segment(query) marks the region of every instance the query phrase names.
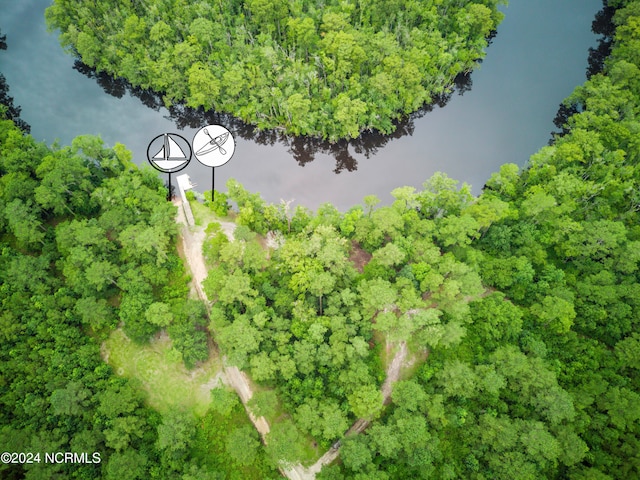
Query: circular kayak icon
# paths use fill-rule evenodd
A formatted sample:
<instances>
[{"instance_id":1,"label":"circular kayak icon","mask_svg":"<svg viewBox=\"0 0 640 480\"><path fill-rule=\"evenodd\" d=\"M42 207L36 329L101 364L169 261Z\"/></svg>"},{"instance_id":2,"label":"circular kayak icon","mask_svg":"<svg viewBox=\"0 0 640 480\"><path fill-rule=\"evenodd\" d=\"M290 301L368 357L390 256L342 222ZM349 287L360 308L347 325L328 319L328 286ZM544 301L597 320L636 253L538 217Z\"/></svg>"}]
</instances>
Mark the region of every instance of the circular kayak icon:
<instances>
[{"instance_id":1,"label":"circular kayak icon","mask_svg":"<svg viewBox=\"0 0 640 480\"><path fill-rule=\"evenodd\" d=\"M235 150L235 140L229 131L224 127L220 125L208 125L199 130L195 135L192 143L194 153L199 162L208 167L218 167L227 163L231 158Z\"/></svg>"},{"instance_id":2,"label":"circular kayak icon","mask_svg":"<svg viewBox=\"0 0 640 480\"><path fill-rule=\"evenodd\" d=\"M179 171L185 168L191 160L192 152L189 142L183 137L174 133L164 133L154 138L149 144L147 150L147 157L150 164L156 169L165 173L171 173Z\"/></svg>"}]
</instances>

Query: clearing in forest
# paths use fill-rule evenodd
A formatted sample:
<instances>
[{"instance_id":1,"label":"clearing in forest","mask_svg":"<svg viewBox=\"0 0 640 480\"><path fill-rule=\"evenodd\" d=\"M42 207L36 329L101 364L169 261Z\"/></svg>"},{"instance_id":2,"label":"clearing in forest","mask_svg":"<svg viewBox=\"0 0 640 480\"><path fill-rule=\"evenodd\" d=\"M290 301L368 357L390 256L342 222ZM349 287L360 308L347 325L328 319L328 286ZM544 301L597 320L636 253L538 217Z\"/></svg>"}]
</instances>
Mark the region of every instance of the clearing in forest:
<instances>
[{"instance_id":1,"label":"clearing in forest","mask_svg":"<svg viewBox=\"0 0 640 480\"><path fill-rule=\"evenodd\" d=\"M147 345L138 345L127 337L121 329L116 329L102 345L103 357L114 369L117 374L138 381L147 395L147 401L150 406L162 413L175 406L180 406L192 411L197 415L201 416L205 414L211 401L210 392L220 381L222 373L221 364L215 352L211 352L209 360L194 370L187 370L179 354L172 348L170 339L165 333L155 338Z\"/></svg>"}]
</instances>

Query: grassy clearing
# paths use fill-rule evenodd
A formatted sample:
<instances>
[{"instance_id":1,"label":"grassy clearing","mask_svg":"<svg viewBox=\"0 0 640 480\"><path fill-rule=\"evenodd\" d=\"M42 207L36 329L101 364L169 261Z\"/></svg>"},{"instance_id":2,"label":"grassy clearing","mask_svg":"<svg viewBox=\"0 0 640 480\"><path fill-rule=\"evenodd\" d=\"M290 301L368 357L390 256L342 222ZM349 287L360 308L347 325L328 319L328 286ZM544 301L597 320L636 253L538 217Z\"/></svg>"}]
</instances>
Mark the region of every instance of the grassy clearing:
<instances>
[{"instance_id":1,"label":"grassy clearing","mask_svg":"<svg viewBox=\"0 0 640 480\"><path fill-rule=\"evenodd\" d=\"M221 363L215 352L211 352L210 360L190 372L186 369L179 354L171 348L171 340L165 335L152 340L148 345L137 345L126 336L123 331L117 328L103 344L104 355L118 375L138 380L146 393L148 404L161 413L177 406L193 411L197 416L204 416L210 404L210 391L218 382L218 375L221 371Z\"/></svg>"},{"instance_id":2,"label":"grassy clearing","mask_svg":"<svg viewBox=\"0 0 640 480\"><path fill-rule=\"evenodd\" d=\"M208 207L201 203L197 200L190 200L189 202L194 218L195 222L197 226L202 226L206 227L210 223L214 221L218 222L221 221L233 221L234 214L230 211L230 215L226 217L220 217L215 213Z\"/></svg>"},{"instance_id":3,"label":"grassy clearing","mask_svg":"<svg viewBox=\"0 0 640 480\"><path fill-rule=\"evenodd\" d=\"M214 212L200 202L196 200L190 200L189 202L194 218L196 226L204 226L208 225L212 221L217 221L218 219Z\"/></svg>"},{"instance_id":4,"label":"grassy clearing","mask_svg":"<svg viewBox=\"0 0 640 480\"><path fill-rule=\"evenodd\" d=\"M302 438L306 439L302 443L302 456L300 462L304 467L309 467L315 463L325 452L327 447L326 442L321 445L315 438L308 434L303 434Z\"/></svg>"},{"instance_id":5,"label":"grassy clearing","mask_svg":"<svg viewBox=\"0 0 640 480\"><path fill-rule=\"evenodd\" d=\"M389 363L393 358L394 352L388 351L386 335L378 330L374 330L373 337L374 345L379 346L376 350L380 364L381 370L386 371L389 365Z\"/></svg>"}]
</instances>

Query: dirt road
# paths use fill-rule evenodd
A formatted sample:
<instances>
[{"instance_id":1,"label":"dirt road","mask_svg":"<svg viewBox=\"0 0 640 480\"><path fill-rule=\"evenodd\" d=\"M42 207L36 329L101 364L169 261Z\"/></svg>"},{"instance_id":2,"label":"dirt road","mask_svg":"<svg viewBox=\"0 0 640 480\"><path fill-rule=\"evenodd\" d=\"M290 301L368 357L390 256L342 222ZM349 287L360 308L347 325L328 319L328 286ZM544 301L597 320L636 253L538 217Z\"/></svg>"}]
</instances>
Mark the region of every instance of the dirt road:
<instances>
[{"instance_id":1,"label":"dirt road","mask_svg":"<svg viewBox=\"0 0 640 480\"><path fill-rule=\"evenodd\" d=\"M405 363L408 352L406 342L401 342L392 360L387 368L386 374L386 378L381 388L383 396L383 402L385 405L390 403L393 384L398 381L402 367ZM327 465L334 461L339 455L339 449L335 449L331 448L313 465L304 471L311 476L307 478L315 478L315 474L319 473L324 465ZM345 437L361 433L369 426L371 422L365 419L358 419L349 429L345 434Z\"/></svg>"},{"instance_id":2,"label":"dirt road","mask_svg":"<svg viewBox=\"0 0 640 480\"><path fill-rule=\"evenodd\" d=\"M202 251L202 246L205 238L204 227L188 226L182 207L180 199L174 201L178 209L177 221L182 227L183 251L192 274L192 285L198 296L209 307L210 303L202 287L202 282L207 278L207 271ZM246 405L253 395L247 376L236 367L228 365L223 357L223 374L222 379L224 383L234 388L241 400L252 422L264 441L270 430L269 424L264 417L255 417ZM331 463L339 456L339 449L331 449L327 451L317 462L308 468L298 464L280 468L281 472L291 480L314 480L317 473L321 471L322 467ZM381 388L384 403L389 404L393 385L399 378L400 372L408 354L406 343L402 342L387 369L386 378ZM365 430L370 424L369 420L358 419L347 432L345 436L358 434ZM220 222L226 235L232 240L235 224L228 222Z\"/></svg>"},{"instance_id":3,"label":"dirt road","mask_svg":"<svg viewBox=\"0 0 640 480\"><path fill-rule=\"evenodd\" d=\"M207 278L207 270L202 252L202 248L205 237L204 228L188 225L182 206L182 201L178 199L173 202L178 208L177 222L182 228L183 251L192 274L192 287L198 297L204 301L207 306L211 305L201 284ZM253 395L253 391L245 374L236 367L228 365L223 356L223 371L221 377L222 381L234 389L244 405L250 419L266 444L266 436L270 430L269 424L264 417L255 417L246 405ZM315 480L315 473L310 473L301 464L280 468L281 473L291 480ZM235 224L228 222L220 222L223 230L230 240L233 240L233 232L235 228Z\"/></svg>"},{"instance_id":4,"label":"dirt road","mask_svg":"<svg viewBox=\"0 0 640 480\"><path fill-rule=\"evenodd\" d=\"M199 298L203 300L206 305L211 305L201 284L208 277L202 250L203 243L206 235L203 227L187 225L187 221L182 207L182 203L180 199L173 201L178 208L177 222L182 228L183 251L192 275L192 285ZM222 379L224 383L234 388L245 406L253 394L246 376L236 367L228 365L223 358L224 375ZM269 425L264 417L254 417L252 413L247 410L253 423L260 434L264 437L269 431ZM220 222L225 233L232 241L235 224L228 222Z\"/></svg>"},{"instance_id":5,"label":"dirt road","mask_svg":"<svg viewBox=\"0 0 640 480\"><path fill-rule=\"evenodd\" d=\"M386 378L381 388L381 391L383 395L383 401L385 405L390 403L393 384L398 381L402 367L405 363L408 351L406 342L402 341L400 344L398 349L395 354L393 359L387 368L386 374Z\"/></svg>"}]
</instances>

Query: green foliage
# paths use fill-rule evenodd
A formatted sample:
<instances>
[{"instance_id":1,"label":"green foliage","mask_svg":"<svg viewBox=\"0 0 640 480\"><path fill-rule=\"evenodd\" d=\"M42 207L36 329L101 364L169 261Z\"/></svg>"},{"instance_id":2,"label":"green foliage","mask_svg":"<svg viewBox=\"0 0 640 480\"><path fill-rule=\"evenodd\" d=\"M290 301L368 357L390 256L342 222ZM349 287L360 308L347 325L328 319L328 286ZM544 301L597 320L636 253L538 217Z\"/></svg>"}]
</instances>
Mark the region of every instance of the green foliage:
<instances>
[{"instance_id":1,"label":"green foliage","mask_svg":"<svg viewBox=\"0 0 640 480\"><path fill-rule=\"evenodd\" d=\"M213 265L219 261L222 248L229 243L229 239L222 230L219 223L213 222L208 225L206 232L206 237L203 244L203 253L207 262L211 265Z\"/></svg>"},{"instance_id":2,"label":"green foliage","mask_svg":"<svg viewBox=\"0 0 640 480\"><path fill-rule=\"evenodd\" d=\"M171 411L163 416L162 424L158 426L158 437L157 444L159 449L166 455L175 457L179 457L185 454L193 439L195 431L195 420L190 413L178 411Z\"/></svg>"},{"instance_id":3,"label":"green foliage","mask_svg":"<svg viewBox=\"0 0 640 480\"><path fill-rule=\"evenodd\" d=\"M227 437L226 450L229 455L240 465L252 465L255 461L260 445L258 434L252 425L245 425L231 431Z\"/></svg>"},{"instance_id":4,"label":"green foliage","mask_svg":"<svg viewBox=\"0 0 640 480\"><path fill-rule=\"evenodd\" d=\"M372 457L371 452L368 447L362 439L362 437L353 437L345 440L341 450L341 454L345 467L355 472L362 471L372 462Z\"/></svg>"},{"instance_id":5,"label":"green foliage","mask_svg":"<svg viewBox=\"0 0 640 480\"><path fill-rule=\"evenodd\" d=\"M196 328L193 323L185 322L181 322L169 327L168 332L173 342L174 348L181 353L185 366L189 369L194 368L197 363L205 361L209 358L209 352L207 335L205 331Z\"/></svg>"},{"instance_id":6,"label":"green foliage","mask_svg":"<svg viewBox=\"0 0 640 480\"><path fill-rule=\"evenodd\" d=\"M265 449L267 453L272 459L276 463L282 462L286 464L294 463L300 460L303 454L301 441L302 439L300 434L291 420L285 420L272 425L270 433L266 436L267 445Z\"/></svg>"},{"instance_id":7,"label":"green foliage","mask_svg":"<svg viewBox=\"0 0 640 480\"><path fill-rule=\"evenodd\" d=\"M173 316L168 305L162 302L155 302L148 307L145 313L145 318L149 323L157 325L161 327L166 327L170 325L173 321Z\"/></svg>"},{"instance_id":8,"label":"green foliage","mask_svg":"<svg viewBox=\"0 0 640 480\"><path fill-rule=\"evenodd\" d=\"M220 217L224 217L227 216L230 208L228 201L228 195L223 192L218 192L217 189L214 193L214 198L211 202L211 191L204 191L205 204L209 206L214 213Z\"/></svg>"},{"instance_id":9,"label":"green foliage","mask_svg":"<svg viewBox=\"0 0 640 480\"><path fill-rule=\"evenodd\" d=\"M639 281L638 256L638 147L632 139L637 131L640 93L636 79L639 59L633 48L638 38L638 1L615 2L617 33L604 73L594 75L565 102L578 112L569 118L564 134L531 158L528 168L520 173L515 165L506 165L488 181L483 194L475 200L468 189L440 174L425 182L423 192L409 187L394 190L394 205L375 210L376 197L365 198L365 208L345 214L339 223L342 234L354 239L373 255L356 278L356 293L362 314L388 342L409 339L413 344L429 346L428 360L411 380L395 384L391 406L362 435L344 440L340 453L344 464L325 470L325 478L548 478L629 478L638 476L638 456L630 445L638 445L640 385L637 380L638 356ZM359 387L348 395L352 412L375 416L374 387ZM297 422L321 436L320 402L307 401L297 410ZM485 12L472 6L467 10L477 23L469 28L482 28Z\"/></svg>"},{"instance_id":10,"label":"green foliage","mask_svg":"<svg viewBox=\"0 0 640 480\"><path fill-rule=\"evenodd\" d=\"M185 463L182 479L187 480L221 480L226 478L251 479L257 480L278 478L279 474L275 466L267 456L258 439L258 435L248 418L244 409L237 400L228 415L222 415L211 408L199 422L195 430L195 436L192 442L192 448L188 456L190 460L189 464Z\"/></svg>"},{"instance_id":11,"label":"green foliage","mask_svg":"<svg viewBox=\"0 0 640 480\"><path fill-rule=\"evenodd\" d=\"M359 388L350 395L349 400L352 411L360 418L365 418L370 420L378 416L382 408L382 395L378 389L373 385L366 385Z\"/></svg>"},{"instance_id":12,"label":"green foliage","mask_svg":"<svg viewBox=\"0 0 640 480\"><path fill-rule=\"evenodd\" d=\"M216 301L211 313L211 327L222 350L233 364L249 368L253 380L275 389L282 409L291 413L296 427L327 446L342 436L355 418L374 419L383 413L383 401L379 386L384 378L372 332L383 332L387 345L410 341L418 348L456 345L465 334L463 323L469 321L469 302L483 292L478 274L471 268L434 244L427 235L434 230L433 220L424 218L416 210L421 193L409 188L396 191L397 202L393 206L374 209L378 199L372 196L364 199L369 211L355 210L343 215L330 205L323 205L313 217L305 213L305 226L297 227L296 216L278 216L278 207L266 204L233 179L228 184L230 197L236 202L240 215L234 241L221 246L217 254L218 261L203 284L207 294ZM469 204L465 192L456 192L454 184L439 176L429 183L429 193L453 211ZM268 223L279 227L285 241L266 260L263 249L257 246L252 228L263 228ZM272 401L258 393L251 406L255 413L272 416L276 394L269 390L264 395L273 395ZM348 231L374 252L369 256L341 234ZM354 254L368 259L360 276L351 261ZM219 238L219 227L214 224L207 230L210 237Z\"/></svg>"},{"instance_id":13,"label":"green foliage","mask_svg":"<svg viewBox=\"0 0 640 480\"><path fill-rule=\"evenodd\" d=\"M204 2L178 5L164 0L150 6L135 2L112 10L108 1L102 0L79 9L69 2L58 0L46 11L49 28L59 30L62 46L72 49L88 66L128 80L133 84L163 93L167 105L180 101L191 107L230 113L261 128L284 127L288 133L319 136L333 140L356 136L370 128L389 134L395 129L394 120L413 112L438 95L449 92L456 75L471 71L483 56L489 35L503 19L497 8L500 0L486 0L481 3L452 1L386 3L375 1L364 4L334 1L319 3L251 0L244 2ZM109 11L109 20L96 27L93 21ZM223 216L224 204L213 209Z\"/></svg>"},{"instance_id":14,"label":"green foliage","mask_svg":"<svg viewBox=\"0 0 640 480\"><path fill-rule=\"evenodd\" d=\"M106 467L106 477L110 480L116 480L124 478L130 478L133 480L145 477L145 469L147 462L147 458L142 454L131 450L123 452L116 452L110 457Z\"/></svg>"},{"instance_id":15,"label":"green foliage","mask_svg":"<svg viewBox=\"0 0 640 480\"><path fill-rule=\"evenodd\" d=\"M300 406L296 412L295 418L298 425L305 430L311 433L314 437L324 439L327 443L341 437L347 430L349 426L346 416L337 403L324 401L319 402L313 399Z\"/></svg>"},{"instance_id":16,"label":"green foliage","mask_svg":"<svg viewBox=\"0 0 640 480\"><path fill-rule=\"evenodd\" d=\"M249 407L256 416L263 416L271 420L275 415L277 410L278 402L276 393L271 390L265 390L263 391L259 391L254 394L249 402Z\"/></svg>"},{"instance_id":17,"label":"green foliage","mask_svg":"<svg viewBox=\"0 0 640 480\"><path fill-rule=\"evenodd\" d=\"M60 451L101 453L101 464L33 464L24 468L13 465L0 466L2 478L149 478L162 462L165 471L180 472L189 455L192 421L167 417L161 422L158 414L143 405L144 398L123 378L113 376L110 367L101 359L99 340L106 337L119 321L125 322L125 330L138 341L146 341L161 325L176 328L185 320L193 328L203 325L204 309L184 300L187 292L184 271L173 244L175 237L174 208L166 202L162 186L155 174L134 167L130 155L121 144L108 150L98 137L77 137L69 147L49 149L23 134L9 122L1 120L0 129L0 273L2 311L0 315L2 380L0 425L3 451ZM208 355L206 337L203 333L197 353L184 360L195 362ZM144 371L143 361L134 367Z\"/></svg>"},{"instance_id":18,"label":"green foliage","mask_svg":"<svg viewBox=\"0 0 640 480\"><path fill-rule=\"evenodd\" d=\"M226 417L230 415L235 407L239 404L239 399L235 393L224 388L217 387L211 390L211 409L221 416Z\"/></svg>"},{"instance_id":19,"label":"green foliage","mask_svg":"<svg viewBox=\"0 0 640 480\"><path fill-rule=\"evenodd\" d=\"M230 362L246 368L263 387L248 407L274 421L263 452L235 394L222 388L213 389L211 408L194 432L192 418L173 412L161 418L145 408L136 390L100 362L98 345L79 329L106 330L122 319L126 330L141 341L165 325L189 367L205 357L204 306L184 301L184 273L170 247L176 231L158 179L128 166L123 150L110 152L89 136L76 140L70 148L51 151L23 136L9 122L0 122L0 239L0 272L2 388L0 392L3 451L72 449L79 446L106 452L101 473L85 465L55 468L57 476L146 478L162 470L177 478L264 478L275 475L273 466L295 462L305 456L306 433L324 447L342 436L357 417L373 421L365 432L343 440L342 462L322 472L323 478L637 478L640 425L639 340L640 296L638 135L639 1L615 1L617 32L606 68L577 89L565 102L577 112L568 119L564 134L532 157L525 171L508 164L492 177L478 198L443 174L436 174L418 190L410 186L393 190L394 204L378 208L375 195L344 214L325 204L314 214L299 206L291 215L288 203L269 205L234 180L228 181L228 199L236 205L239 227L234 241L228 241L217 224L211 224L205 249L212 268L204 287L213 302L209 327ZM210 22L205 15L219 7L201 3L180 12L190 36L179 38L171 25L145 19L123 7L122 40L149 38L172 47L148 51L161 66L168 99L191 95L195 103L207 101L197 90L209 80L199 54L221 63L231 50L223 35L242 23L242 39L233 44L251 58L253 44L261 46L261 59L276 60L284 43L324 67L322 76L306 78L344 87L324 100L346 134L354 134L368 107L354 95L353 67L365 73L371 60L359 34L380 21L393 23L396 38L409 56L414 36L439 42L429 29L404 30L418 6L409 3L327 4L321 13L308 5L310 22L298 15L300 4L253 2L227 5L238 23ZM367 95L397 87L404 90L391 112L411 107L421 98L405 80L421 76L396 50L388 29L371 39L381 69ZM499 19L491 3L424 2L423 17L455 29L454 42L481 36ZM395 351L401 345L414 354L415 374L392 385L390 405L383 404L380 350ZM323 121L311 98L285 88L270 90L272 117ZM119 55L84 31L65 27L63 39L105 69ZM246 78L241 64L223 71L218 93L238 100L259 78ZM265 252L255 238L271 230L280 231L280 246ZM64 1L48 10L55 23L64 21ZM23 473L3 464L0 473L12 479ZM41 466L25 467L32 478L45 478ZM58 169L71 187L67 192L55 178ZM158 14L172 13L172 7L159 3ZM96 4L77 14L88 19ZM188 18L192 8L202 9L198 18ZM459 62L470 60L461 48Z\"/></svg>"}]
</instances>

